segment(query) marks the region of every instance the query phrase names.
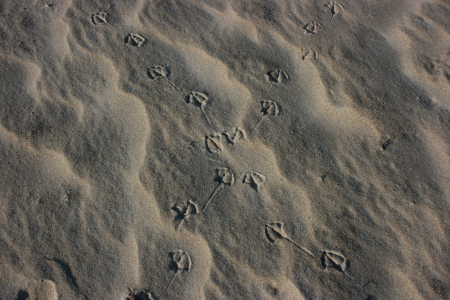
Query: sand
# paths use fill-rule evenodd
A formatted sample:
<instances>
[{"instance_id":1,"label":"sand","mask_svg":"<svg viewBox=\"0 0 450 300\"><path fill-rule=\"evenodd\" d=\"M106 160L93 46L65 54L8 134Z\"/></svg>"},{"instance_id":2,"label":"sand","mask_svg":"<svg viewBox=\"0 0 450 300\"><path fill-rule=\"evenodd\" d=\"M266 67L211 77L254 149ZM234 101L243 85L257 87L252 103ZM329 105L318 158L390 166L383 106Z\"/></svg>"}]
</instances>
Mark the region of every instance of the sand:
<instances>
[{"instance_id":1,"label":"sand","mask_svg":"<svg viewBox=\"0 0 450 300\"><path fill-rule=\"evenodd\" d=\"M450 0L369 0L365 1L255 0L114 0L3 0L0 9L0 299L365 299L450 299Z\"/></svg>"}]
</instances>

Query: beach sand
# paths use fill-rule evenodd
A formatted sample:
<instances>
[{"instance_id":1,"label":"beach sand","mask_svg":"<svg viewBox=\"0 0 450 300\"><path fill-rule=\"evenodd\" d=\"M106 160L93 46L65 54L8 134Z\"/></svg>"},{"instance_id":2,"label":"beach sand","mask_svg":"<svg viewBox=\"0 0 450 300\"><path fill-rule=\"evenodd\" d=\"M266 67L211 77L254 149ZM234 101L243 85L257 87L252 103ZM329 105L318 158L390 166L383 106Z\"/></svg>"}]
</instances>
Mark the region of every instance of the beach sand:
<instances>
[{"instance_id":1,"label":"beach sand","mask_svg":"<svg viewBox=\"0 0 450 300\"><path fill-rule=\"evenodd\" d=\"M0 0L0 299L130 299L450 299L450 0L369 0L365 1L261 0L104 0Z\"/></svg>"}]
</instances>

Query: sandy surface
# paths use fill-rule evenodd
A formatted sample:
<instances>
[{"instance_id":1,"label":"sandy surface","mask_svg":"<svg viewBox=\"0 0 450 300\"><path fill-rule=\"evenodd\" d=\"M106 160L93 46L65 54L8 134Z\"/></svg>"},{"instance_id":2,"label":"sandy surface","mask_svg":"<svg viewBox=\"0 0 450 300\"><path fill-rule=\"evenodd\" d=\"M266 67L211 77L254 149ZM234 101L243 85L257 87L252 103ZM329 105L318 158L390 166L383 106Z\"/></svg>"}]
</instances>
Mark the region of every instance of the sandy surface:
<instances>
[{"instance_id":1,"label":"sandy surface","mask_svg":"<svg viewBox=\"0 0 450 300\"><path fill-rule=\"evenodd\" d=\"M0 299L368 299L450 299L450 0L369 0L365 1L261 0L116 0L112 1L74 0L2 0L0 8Z\"/></svg>"}]
</instances>

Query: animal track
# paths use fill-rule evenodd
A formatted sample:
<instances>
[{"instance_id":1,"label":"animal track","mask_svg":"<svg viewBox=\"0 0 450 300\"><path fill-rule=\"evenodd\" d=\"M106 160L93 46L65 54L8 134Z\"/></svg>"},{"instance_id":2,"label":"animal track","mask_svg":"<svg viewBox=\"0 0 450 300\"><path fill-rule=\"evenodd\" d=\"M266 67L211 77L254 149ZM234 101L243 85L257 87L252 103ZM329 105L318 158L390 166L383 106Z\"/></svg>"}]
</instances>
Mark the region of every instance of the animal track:
<instances>
[{"instance_id":1,"label":"animal track","mask_svg":"<svg viewBox=\"0 0 450 300\"><path fill-rule=\"evenodd\" d=\"M261 107L261 113L263 114L262 118L258 121L252 130L251 134L252 133L253 135L253 133L262 121L266 116L278 116L280 112L280 109L278 105L275 101L269 100L262 100L264 101L260 101Z\"/></svg>"},{"instance_id":2,"label":"animal track","mask_svg":"<svg viewBox=\"0 0 450 300\"><path fill-rule=\"evenodd\" d=\"M314 257L313 253L309 250L293 241L288 235L285 231L283 222L279 221L280 222L273 222L266 225L266 236L269 241L273 243L275 243L276 240L280 239L284 239L288 241L303 251L307 254L312 257Z\"/></svg>"},{"instance_id":3,"label":"animal track","mask_svg":"<svg viewBox=\"0 0 450 300\"><path fill-rule=\"evenodd\" d=\"M302 60L309 59L317 59L317 51L314 49L308 49L302 48L301 50Z\"/></svg>"},{"instance_id":4,"label":"animal track","mask_svg":"<svg viewBox=\"0 0 450 300\"><path fill-rule=\"evenodd\" d=\"M179 221L179 223L176 229L177 230L181 227L182 223L186 220L192 215L196 215L199 214L199 209L196 203L190 200L188 200L186 204L178 204L172 207L172 208L177 214L175 217L174 222Z\"/></svg>"},{"instance_id":5,"label":"animal track","mask_svg":"<svg viewBox=\"0 0 450 300\"><path fill-rule=\"evenodd\" d=\"M217 153L221 151L222 149L222 134L218 133L212 133L214 134L206 135L205 140L205 145L207 150L212 153Z\"/></svg>"},{"instance_id":6,"label":"animal track","mask_svg":"<svg viewBox=\"0 0 450 300\"><path fill-rule=\"evenodd\" d=\"M309 23L304 25L303 28L304 30L305 28L305 34L317 34L318 30L322 30L324 29L323 25L317 22L313 21Z\"/></svg>"},{"instance_id":7,"label":"animal track","mask_svg":"<svg viewBox=\"0 0 450 300\"><path fill-rule=\"evenodd\" d=\"M106 19L107 12L98 12L98 13L94 13L91 18L93 24L96 25L100 24L101 23L107 24L108 23Z\"/></svg>"},{"instance_id":8,"label":"animal track","mask_svg":"<svg viewBox=\"0 0 450 300\"><path fill-rule=\"evenodd\" d=\"M381 146L383 150L387 150L388 148L389 147L394 143L392 139L387 139L386 141L382 142L381 141Z\"/></svg>"},{"instance_id":9,"label":"animal track","mask_svg":"<svg viewBox=\"0 0 450 300\"><path fill-rule=\"evenodd\" d=\"M266 77L268 78L269 82L277 84L282 83L283 81L288 79L288 76L286 72L280 69L274 69L276 70L272 70L266 73Z\"/></svg>"},{"instance_id":10,"label":"animal track","mask_svg":"<svg viewBox=\"0 0 450 300\"><path fill-rule=\"evenodd\" d=\"M334 2L334 1L330 3L326 5L325 5L330 11L332 15L330 21L331 23L333 20L334 16L338 14L343 12L344 10L344 9L343 5L338 2Z\"/></svg>"},{"instance_id":11,"label":"animal track","mask_svg":"<svg viewBox=\"0 0 450 300\"><path fill-rule=\"evenodd\" d=\"M233 128L223 133L213 133L205 136L205 144L207 151L212 153L216 153L220 152L223 148L222 140L224 136L228 142L235 145L238 141L246 139L246 133L244 129L237 127L233 127Z\"/></svg>"},{"instance_id":12,"label":"animal track","mask_svg":"<svg viewBox=\"0 0 450 300\"><path fill-rule=\"evenodd\" d=\"M216 171L217 175L217 179L220 184L232 185L234 182L234 174L228 169L230 168L217 168Z\"/></svg>"},{"instance_id":13,"label":"animal track","mask_svg":"<svg viewBox=\"0 0 450 300\"><path fill-rule=\"evenodd\" d=\"M265 115L278 116L280 112L279 106L278 105L275 101L269 100L262 100L264 101L260 101L262 108L261 107L261 112Z\"/></svg>"},{"instance_id":14,"label":"animal track","mask_svg":"<svg viewBox=\"0 0 450 300\"><path fill-rule=\"evenodd\" d=\"M259 192L259 189L262 184L266 181L266 177L264 175L257 172L250 172L244 175L243 183L249 184L252 188Z\"/></svg>"},{"instance_id":15,"label":"animal track","mask_svg":"<svg viewBox=\"0 0 450 300\"><path fill-rule=\"evenodd\" d=\"M205 112L205 108L209 99L209 98L206 94L198 92L193 91L192 90L188 96L187 95L186 101L188 104L192 104L191 103L200 108L207 122L210 126L212 129L213 127Z\"/></svg>"},{"instance_id":16,"label":"animal track","mask_svg":"<svg viewBox=\"0 0 450 300\"><path fill-rule=\"evenodd\" d=\"M168 77L170 73L170 71L167 67L159 65L158 65L148 68L147 74L148 76L151 80L164 79L168 81L170 85L176 89L178 92L179 90L172 81L169 80Z\"/></svg>"},{"instance_id":17,"label":"animal track","mask_svg":"<svg viewBox=\"0 0 450 300\"><path fill-rule=\"evenodd\" d=\"M127 35L125 39L125 44L132 46L141 47L146 41L146 39L142 36L138 34L131 33Z\"/></svg>"},{"instance_id":18,"label":"animal track","mask_svg":"<svg viewBox=\"0 0 450 300\"><path fill-rule=\"evenodd\" d=\"M161 78L167 78L169 71L165 66L164 66L159 65L155 66L148 68L148 74L149 78L153 80Z\"/></svg>"},{"instance_id":19,"label":"animal track","mask_svg":"<svg viewBox=\"0 0 450 300\"><path fill-rule=\"evenodd\" d=\"M323 268L333 268L338 270L342 272L346 271L348 267L348 262L346 258L342 255L337 252L333 251L323 251L321 256L322 264Z\"/></svg>"},{"instance_id":20,"label":"animal track","mask_svg":"<svg viewBox=\"0 0 450 300\"><path fill-rule=\"evenodd\" d=\"M233 127L233 128L223 133L227 139L231 144L235 144L239 141L245 139L246 139L246 134L244 130L238 127Z\"/></svg>"},{"instance_id":21,"label":"animal track","mask_svg":"<svg viewBox=\"0 0 450 300\"><path fill-rule=\"evenodd\" d=\"M139 291L129 288L128 287L129 293L129 294L126 300L154 300L154 298L150 295L152 294L143 290Z\"/></svg>"},{"instance_id":22,"label":"animal track","mask_svg":"<svg viewBox=\"0 0 450 300\"><path fill-rule=\"evenodd\" d=\"M172 279L169 283L165 290L165 292L166 292L174 281L177 275L183 272L184 271L189 272L191 268L192 264L192 262L189 254L186 252L182 250L176 250L171 253L172 258L171 267L173 269L175 269L175 273Z\"/></svg>"},{"instance_id":23,"label":"animal track","mask_svg":"<svg viewBox=\"0 0 450 300\"><path fill-rule=\"evenodd\" d=\"M450 83L450 50L446 55L442 55L432 58L428 57L424 55L421 57L422 63L424 68L427 73L433 76L438 76L443 75Z\"/></svg>"},{"instance_id":24,"label":"animal track","mask_svg":"<svg viewBox=\"0 0 450 300\"><path fill-rule=\"evenodd\" d=\"M234 175L230 170L229 168L216 168L216 178L215 180L219 183L218 185L213 191L207 201L202 210L202 212L204 212L217 192L218 192L219 188L225 185L231 186L234 182L235 180Z\"/></svg>"}]
</instances>

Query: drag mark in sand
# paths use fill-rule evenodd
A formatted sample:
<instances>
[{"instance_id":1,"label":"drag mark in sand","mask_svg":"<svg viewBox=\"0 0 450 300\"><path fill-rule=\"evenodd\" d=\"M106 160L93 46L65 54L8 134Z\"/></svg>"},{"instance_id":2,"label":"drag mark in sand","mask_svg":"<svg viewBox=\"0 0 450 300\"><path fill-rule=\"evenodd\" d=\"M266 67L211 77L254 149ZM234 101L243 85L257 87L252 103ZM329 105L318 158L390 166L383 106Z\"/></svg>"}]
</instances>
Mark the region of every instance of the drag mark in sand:
<instances>
[{"instance_id":1,"label":"drag mark in sand","mask_svg":"<svg viewBox=\"0 0 450 300\"><path fill-rule=\"evenodd\" d=\"M273 243L277 240L282 239L284 239L288 241L297 247L310 256L314 258L314 256L312 252L299 244L293 241L285 231L283 222L279 221L280 222L273 222L266 225L266 236L269 241Z\"/></svg>"}]
</instances>

